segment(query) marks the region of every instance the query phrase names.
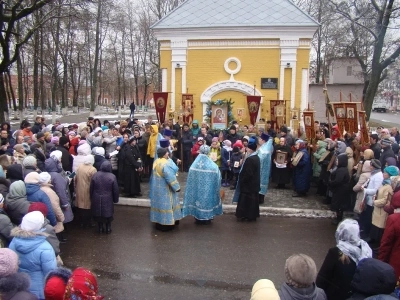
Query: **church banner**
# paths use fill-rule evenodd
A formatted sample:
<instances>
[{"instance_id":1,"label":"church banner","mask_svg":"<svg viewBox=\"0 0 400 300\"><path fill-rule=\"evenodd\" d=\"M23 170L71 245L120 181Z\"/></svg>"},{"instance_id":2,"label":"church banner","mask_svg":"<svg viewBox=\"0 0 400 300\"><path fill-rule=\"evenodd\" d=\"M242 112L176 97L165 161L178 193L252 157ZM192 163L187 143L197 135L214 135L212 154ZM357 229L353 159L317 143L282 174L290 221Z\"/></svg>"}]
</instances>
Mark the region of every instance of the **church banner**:
<instances>
[{"instance_id":1,"label":"church banner","mask_svg":"<svg viewBox=\"0 0 400 300\"><path fill-rule=\"evenodd\" d=\"M303 111L305 129L306 137L309 139L315 139L315 135L314 118L315 112L313 111Z\"/></svg>"},{"instance_id":2,"label":"church banner","mask_svg":"<svg viewBox=\"0 0 400 300\"><path fill-rule=\"evenodd\" d=\"M188 123L190 127L191 126L193 119L193 111L194 107L193 100L193 94L182 94L182 108L184 112L183 117L183 118L184 123Z\"/></svg>"},{"instance_id":3,"label":"church banner","mask_svg":"<svg viewBox=\"0 0 400 300\"><path fill-rule=\"evenodd\" d=\"M357 103L353 102L345 102L346 114L346 131L351 134L353 133L357 133L358 131L357 109Z\"/></svg>"},{"instance_id":4,"label":"church banner","mask_svg":"<svg viewBox=\"0 0 400 300\"><path fill-rule=\"evenodd\" d=\"M157 118L161 124L165 122L165 118L167 105L168 96L168 92L153 92L154 102L155 100L155 106Z\"/></svg>"},{"instance_id":5,"label":"church banner","mask_svg":"<svg viewBox=\"0 0 400 300\"><path fill-rule=\"evenodd\" d=\"M253 125L255 125L257 121L257 117L260 105L261 100L261 96L247 96L247 101L250 119L250 123Z\"/></svg>"},{"instance_id":6,"label":"church banner","mask_svg":"<svg viewBox=\"0 0 400 300\"><path fill-rule=\"evenodd\" d=\"M345 104L343 103L333 103L333 106L336 119L340 134L343 135L344 131L345 131L346 121L346 111Z\"/></svg>"}]
</instances>

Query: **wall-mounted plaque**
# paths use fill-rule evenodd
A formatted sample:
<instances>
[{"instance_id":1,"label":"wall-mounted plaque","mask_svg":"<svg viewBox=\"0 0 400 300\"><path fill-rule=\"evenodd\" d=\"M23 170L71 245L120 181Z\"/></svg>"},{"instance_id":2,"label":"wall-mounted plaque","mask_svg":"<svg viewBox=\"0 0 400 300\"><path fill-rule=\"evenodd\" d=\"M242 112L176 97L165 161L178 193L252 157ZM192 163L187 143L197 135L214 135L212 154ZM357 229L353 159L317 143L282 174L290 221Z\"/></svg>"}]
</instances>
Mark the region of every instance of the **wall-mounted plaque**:
<instances>
[{"instance_id":1,"label":"wall-mounted plaque","mask_svg":"<svg viewBox=\"0 0 400 300\"><path fill-rule=\"evenodd\" d=\"M261 89L278 89L278 78L261 78Z\"/></svg>"}]
</instances>

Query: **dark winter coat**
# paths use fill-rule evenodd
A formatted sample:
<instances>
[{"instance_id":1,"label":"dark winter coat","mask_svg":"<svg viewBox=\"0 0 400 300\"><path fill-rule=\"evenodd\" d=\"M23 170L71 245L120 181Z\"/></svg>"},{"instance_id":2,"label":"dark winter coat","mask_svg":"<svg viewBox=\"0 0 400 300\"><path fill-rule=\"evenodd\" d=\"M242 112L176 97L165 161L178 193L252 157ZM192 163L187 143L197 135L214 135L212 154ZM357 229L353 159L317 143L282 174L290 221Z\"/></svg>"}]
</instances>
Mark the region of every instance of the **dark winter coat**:
<instances>
[{"instance_id":1,"label":"dark winter coat","mask_svg":"<svg viewBox=\"0 0 400 300\"><path fill-rule=\"evenodd\" d=\"M181 143L183 146L183 151L190 151L192 147L193 143L193 135L190 129L187 131L182 131Z\"/></svg>"},{"instance_id":2,"label":"dark winter coat","mask_svg":"<svg viewBox=\"0 0 400 300\"><path fill-rule=\"evenodd\" d=\"M95 161L93 165L96 169L98 171L99 171L101 166L104 161L108 161L104 156L98 155L94 155L94 161Z\"/></svg>"},{"instance_id":3,"label":"dark winter coat","mask_svg":"<svg viewBox=\"0 0 400 300\"><path fill-rule=\"evenodd\" d=\"M370 146L370 148L374 153L374 158L376 159L380 159L381 153L381 145L379 143L375 143Z\"/></svg>"},{"instance_id":4,"label":"dark winter coat","mask_svg":"<svg viewBox=\"0 0 400 300\"><path fill-rule=\"evenodd\" d=\"M312 172L312 168L310 160L310 157L308 152L307 149L298 150L303 152L303 155L297 165L293 170L294 174L294 188L296 192L301 193L307 193L310 187L310 177Z\"/></svg>"},{"instance_id":5,"label":"dark winter coat","mask_svg":"<svg viewBox=\"0 0 400 300\"><path fill-rule=\"evenodd\" d=\"M32 172L36 172L36 169L37 168L28 166L29 167L24 167L20 164L13 164L9 166L8 165L7 171L6 178L10 180L11 184L12 183L15 181L20 180L24 181L25 176L30 173Z\"/></svg>"},{"instance_id":6,"label":"dark winter coat","mask_svg":"<svg viewBox=\"0 0 400 300\"><path fill-rule=\"evenodd\" d=\"M0 209L0 239L4 241L6 246L12 240L11 231L13 228L14 227L9 217L6 212L2 209Z\"/></svg>"},{"instance_id":7,"label":"dark winter coat","mask_svg":"<svg viewBox=\"0 0 400 300\"><path fill-rule=\"evenodd\" d=\"M42 229L42 230L46 235L46 239L52 247L54 251L56 256L58 256L60 252L60 246L59 248L60 243L56 234L54 227L50 225L48 220L46 218Z\"/></svg>"},{"instance_id":8,"label":"dark winter coat","mask_svg":"<svg viewBox=\"0 0 400 300\"><path fill-rule=\"evenodd\" d=\"M0 192L3 196L5 198L9 191L10 181L3 177L0 177Z\"/></svg>"},{"instance_id":9,"label":"dark winter coat","mask_svg":"<svg viewBox=\"0 0 400 300\"><path fill-rule=\"evenodd\" d=\"M32 133L35 134L36 134L42 130L42 124L40 123L35 122L31 129Z\"/></svg>"},{"instance_id":10,"label":"dark winter coat","mask_svg":"<svg viewBox=\"0 0 400 300\"><path fill-rule=\"evenodd\" d=\"M53 189L58 196L60 200L60 207L62 208L64 216L64 224L72 221L74 217L71 206L71 203L69 187L69 179L62 175L63 171L61 165L56 162L53 158L50 158L45 161L45 168L47 172L51 175L51 184L53 185Z\"/></svg>"},{"instance_id":11,"label":"dark winter coat","mask_svg":"<svg viewBox=\"0 0 400 300\"><path fill-rule=\"evenodd\" d=\"M373 258L367 258L360 261L353 277L351 285L354 294L348 299L353 300L366 299L373 296L382 295L382 297L372 298L370 299L391 299L390 296L394 291L397 279L396 275L392 267L388 264Z\"/></svg>"},{"instance_id":12,"label":"dark winter coat","mask_svg":"<svg viewBox=\"0 0 400 300\"><path fill-rule=\"evenodd\" d=\"M227 171L231 168L230 167L228 164L228 160L229 162L231 157L232 151L227 150L223 147L221 147L221 171Z\"/></svg>"},{"instance_id":13,"label":"dark winter coat","mask_svg":"<svg viewBox=\"0 0 400 300\"><path fill-rule=\"evenodd\" d=\"M27 199L26 193L25 184L24 184L21 189L11 188L10 193L6 196L5 201L5 209L12 222L18 226L22 221L23 216L28 213L28 210L31 203Z\"/></svg>"},{"instance_id":14,"label":"dark winter coat","mask_svg":"<svg viewBox=\"0 0 400 300\"><path fill-rule=\"evenodd\" d=\"M390 146L388 147L384 147L379 159L381 164L381 168L382 172L386 166L386 159L390 157L396 158L395 157L394 153L391 147Z\"/></svg>"},{"instance_id":15,"label":"dark winter coat","mask_svg":"<svg viewBox=\"0 0 400 300\"><path fill-rule=\"evenodd\" d=\"M121 186L123 183L123 175L125 164L125 152L127 148L128 144L124 142L124 143L121 144L119 152L117 155L118 155L118 182ZM146 157L147 159L147 156Z\"/></svg>"},{"instance_id":16,"label":"dark winter coat","mask_svg":"<svg viewBox=\"0 0 400 300\"><path fill-rule=\"evenodd\" d=\"M129 195L136 195L141 193L139 173L137 169L141 167L140 163L138 163L138 159L141 157L138 146L127 145L125 148L125 161L123 174L124 186L124 192Z\"/></svg>"},{"instance_id":17,"label":"dark winter coat","mask_svg":"<svg viewBox=\"0 0 400 300\"><path fill-rule=\"evenodd\" d=\"M31 284L30 278L28 274L24 273L15 273L5 277L0 277L0 298L3 300L38 300L37 296L29 292L29 288Z\"/></svg>"},{"instance_id":18,"label":"dark winter coat","mask_svg":"<svg viewBox=\"0 0 400 300\"><path fill-rule=\"evenodd\" d=\"M350 193L350 176L347 168L348 160L346 155L340 155L337 157L338 161L338 165L336 170L332 172L329 182L329 186L332 193L332 199L331 208L334 210L345 209L349 203L350 197L349 199Z\"/></svg>"},{"instance_id":19,"label":"dark winter coat","mask_svg":"<svg viewBox=\"0 0 400 300\"><path fill-rule=\"evenodd\" d=\"M232 144L233 145L237 141L241 139L240 135L238 135L235 131L235 134L229 134L231 133L226 134L225 139L225 140L229 140Z\"/></svg>"},{"instance_id":20,"label":"dark winter coat","mask_svg":"<svg viewBox=\"0 0 400 300\"><path fill-rule=\"evenodd\" d=\"M147 149L147 143L145 139L141 137L140 136L137 140L137 146L140 152L141 159L143 167L145 164L146 166Z\"/></svg>"},{"instance_id":21,"label":"dark winter coat","mask_svg":"<svg viewBox=\"0 0 400 300\"><path fill-rule=\"evenodd\" d=\"M259 195L258 197L260 186L260 158L256 155L250 155L245 161L242 168L241 172L239 173L238 188L235 194L239 192L238 202L236 212L236 218L246 218L250 220L254 220L255 218L259 217Z\"/></svg>"},{"instance_id":22,"label":"dark winter coat","mask_svg":"<svg viewBox=\"0 0 400 300\"><path fill-rule=\"evenodd\" d=\"M57 223L56 217L52 208L51 202L49 198L46 193L41 190L39 184L27 183L26 186L27 197L28 201L33 202L40 202L44 203L47 207L48 211L47 218L52 226L55 226Z\"/></svg>"},{"instance_id":23,"label":"dark winter coat","mask_svg":"<svg viewBox=\"0 0 400 300\"><path fill-rule=\"evenodd\" d=\"M37 163L37 167L40 171L44 171L45 168L44 165L46 159L45 152L40 146L39 144L36 144L31 147L31 153L36 157Z\"/></svg>"},{"instance_id":24,"label":"dark winter coat","mask_svg":"<svg viewBox=\"0 0 400 300\"><path fill-rule=\"evenodd\" d=\"M114 174L112 174L112 167L110 162L106 161L101 166L99 171L93 175L91 182L90 189L91 205L92 215L95 217L100 217L109 218L113 216L114 210L114 203L118 203L119 199L119 190L117 180Z\"/></svg>"},{"instance_id":25,"label":"dark winter coat","mask_svg":"<svg viewBox=\"0 0 400 300\"><path fill-rule=\"evenodd\" d=\"M291 171L290 164L288 163L286 167L287 168L277 168L274 162L272 162L272 180L274 183L281 184L286 184L290 183L291 179ZM287 158L288 162L289 162L291 157L292 157L292 152L291 148L287 145L280 146L279 144L274 146L274 152L272 156L272 159L274 159L278 150L282 152L285 152L289 154L287 154Z\"/></svg>"},{"instance_id":26,"label":"dark winter coat","mask_svg":"<svg viewBox=\"0 0 400 300\"><path fill-rule=\"evenodd\" d=\"M351 282L356 269L356 263L350 259L348 263L343 263L339 259L342 254L338 247L330 248L321 267L316 280L316 285L325 291L328 300L344 300L351 296Z\"/></svg>"},{"instance_id":27,"label":"dark winter coat","mask_svg":"<svg viewBox=\"0 0 400 300\"><path fill-rule=\"evenodd\" d=\"M73 160L73 156L69 153L68 149L63 146L59 145L60 146L56 146L56 150L58 150L62 152L62 155L61 162L63 170L66 171L72 172Z\"/></svg>"}]
</instances>

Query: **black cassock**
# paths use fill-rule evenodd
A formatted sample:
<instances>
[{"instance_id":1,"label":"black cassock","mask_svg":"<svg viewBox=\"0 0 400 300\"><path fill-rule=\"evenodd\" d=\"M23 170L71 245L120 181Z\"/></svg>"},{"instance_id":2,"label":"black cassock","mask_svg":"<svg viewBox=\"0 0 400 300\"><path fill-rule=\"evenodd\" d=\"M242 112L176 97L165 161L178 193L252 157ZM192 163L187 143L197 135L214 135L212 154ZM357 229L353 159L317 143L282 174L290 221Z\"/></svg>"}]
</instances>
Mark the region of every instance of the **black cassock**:
<instances>
[{"instance_id":1,"label":"black cassock","mask_svg":"<svg viewBox=\"0 0 400 300\"><path fill-rule=\"evenodd\" d=\"M290 146L286 145L283 146L279 145L275 145L272 160L274 159L277 151L286 152L287 154L287 159L288 163L286 167L287 168L277 168L274 162L272 162L272 182L279 184L289 184L291 180L291 175L290 160L292 157L292 152Z\"/></svg>"},{"instance_id":2,"label":"black cassock","mask_svg":"<svg viewBox=\"0 0 400 300\"><path fill-rule=\"evenodd\" d=\"M236 212L236 218L244 218L250 220L254 220L260 216L259 211L259 201L260 179L260 158L256 155L250 155L245 161L242 169L239 175L239 179L238 183L240 191Z\"/></svg>"},{"instance_id":3,"label":"black cassock","mask_svg":"<svg viewBox=\"0 0 400 300\"><path fill-rule=\"evenodd\" d=\"M138 159L141 158L139 148L136 146L126 145L124 150L124 165L122 174L123 176L124 188L124 192L129 195L136 195L141 193L139 172L136 170L142 166L138 163Z\"/></svg>"}]
</instances>

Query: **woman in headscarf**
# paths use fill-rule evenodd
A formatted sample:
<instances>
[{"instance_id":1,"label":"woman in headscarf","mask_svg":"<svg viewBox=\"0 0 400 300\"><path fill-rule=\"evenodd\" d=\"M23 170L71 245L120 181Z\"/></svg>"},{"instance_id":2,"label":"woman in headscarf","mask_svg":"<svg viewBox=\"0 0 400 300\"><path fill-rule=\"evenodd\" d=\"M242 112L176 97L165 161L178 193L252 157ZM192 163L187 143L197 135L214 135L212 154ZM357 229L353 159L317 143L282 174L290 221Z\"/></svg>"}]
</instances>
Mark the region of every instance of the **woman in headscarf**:
<instances>
[{"instance_id":1,"label":"woman in headscarf","mask_svg":"<svg viewBox=\"0 0 400 300\"><path fill-rule=\"evenodd\" d=\"M351 282L357 266L358 262L365 258L372 258L372 250L366 242L360 239L360 231L357 221L350 219L345 219L338 226L335 234L336 242L336 246L329 249L327 254L316 279L316 285L325 291L328 300L341 300L348 299L351 295Z\"/></svg>"},{"instance_id":2,"label":"woman in headscarf","mask_svg":"<svg viewBox=\"0 0 400 300\"><path fill-rule=\"evenodd\" d=\"M159 143L162 138L163 138L161 134L159 133L158 126L156 125L151 125L150 134L149 140L147 148L148 162L149 166L152 166L153 164L157 149L161 147ZM150 168L150 175L149 173L150 176L152 172L152 168Z\"/></svg>"},{"instance_id":3,"label":"woman in headscarf","mask_svg":"<svg viewBox=\"0 0 400 300\"><path fill-rule=\"evenodd\" d=\"M290 147L286 144L286 140L283 136L279 140L279 144L275 145L274 148L274 152L272 156L273 157L272 172L272 182L276 183L277 184L277 188L285 188L285 185L290 183L291 177L290 159L292 156L292 152L291 147ZM276 161L275 159L277 151L278 152L286 152L287 154L288 163L283 165L279 165Z\"/></svg>"},{"instance_id":4,"label":"woman in headscarf","mask_svg":"<svg viewBox=\"0 0 400 300\"><path fill-rule=\"evenodd\" d=\"M384 206L389 203L390 203L393 193L391 178L399 175L399 171L397 167L393 166L389 166L384 169L382 186L378 190L375 200L373 202L372 225L369 237L371 238L369 242L379 247L382 236L385 228L388 215L384 210Z\"/></svg>"},{"instance_id":5,"label":"woman in headscarf","mask_svg":"<svg viewBox=\"0 0 400 300\"><path fill-rule=\"evenodd\" d=\"M308 153L305 142L302 140L297 140L295 144L296 151L295 156L292 161L293 166L294 166L293 170L294 174L293 178L294 182L294 193L291 197L298 197L305 196L308 191L310 187L310 178L312 170L309 153Z\"/></svg>"}]
</instances>

